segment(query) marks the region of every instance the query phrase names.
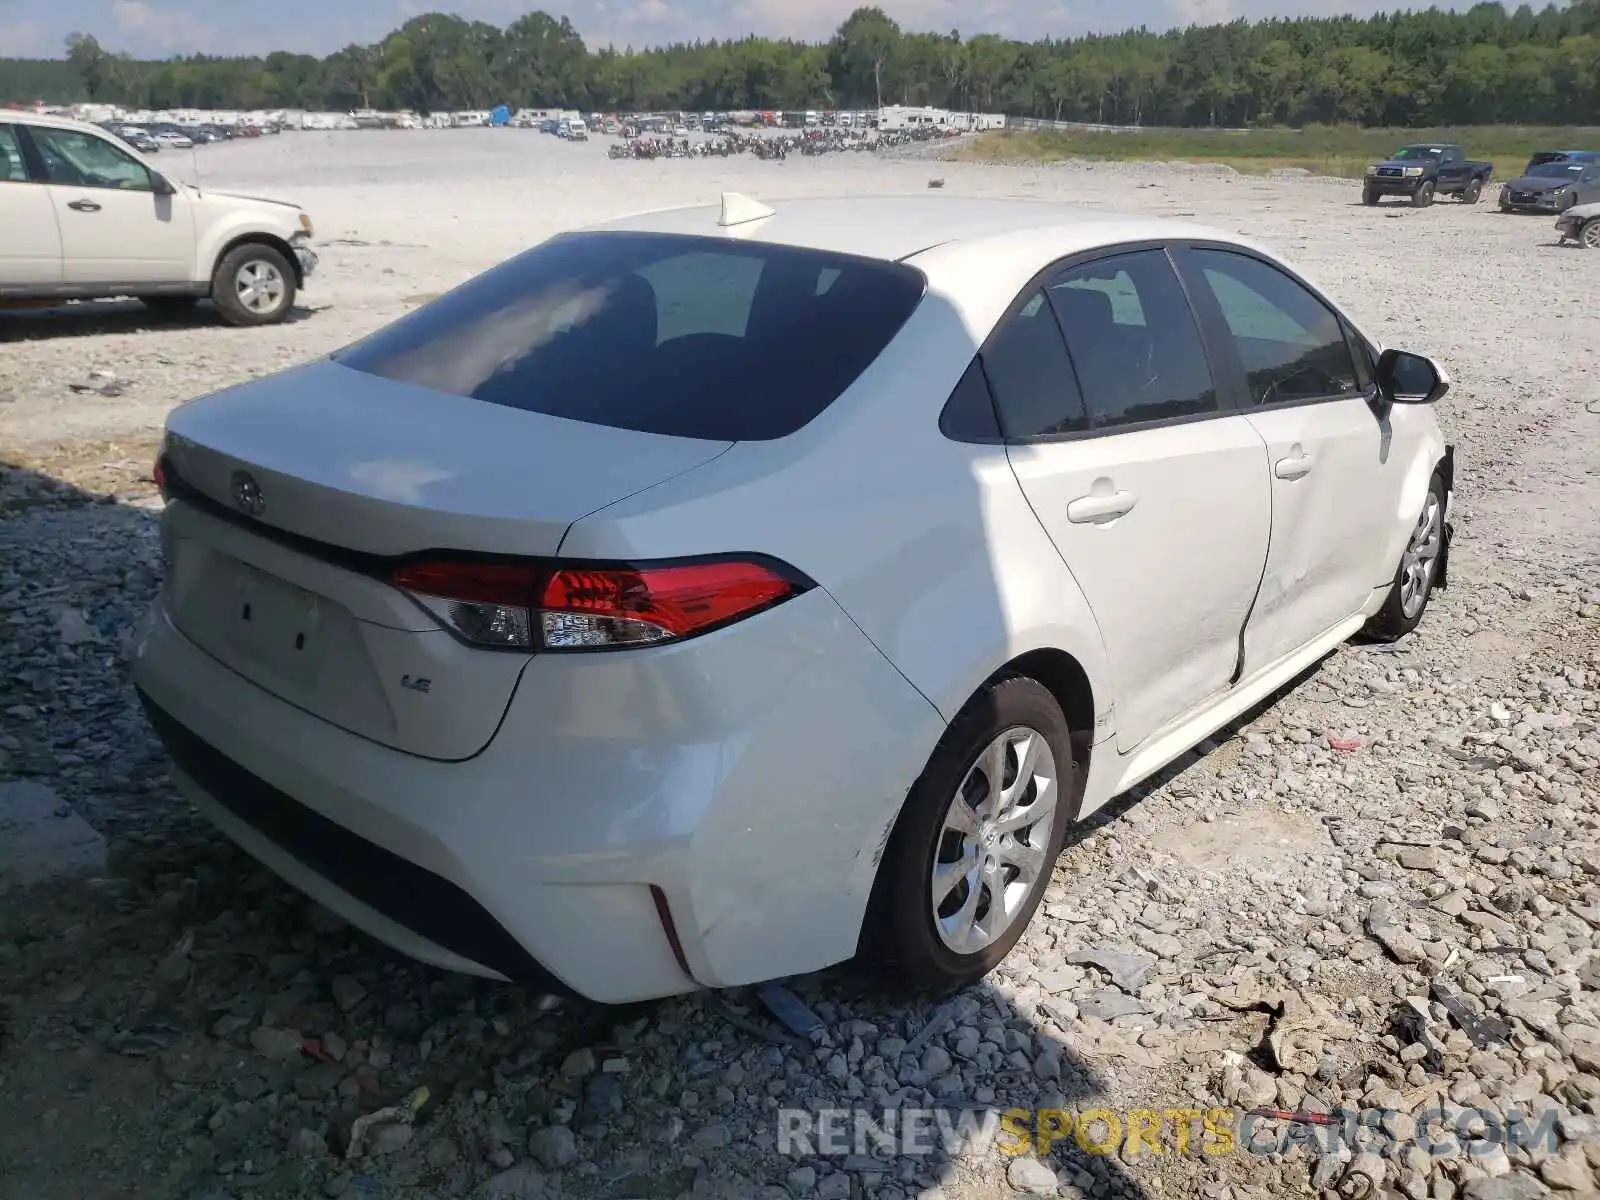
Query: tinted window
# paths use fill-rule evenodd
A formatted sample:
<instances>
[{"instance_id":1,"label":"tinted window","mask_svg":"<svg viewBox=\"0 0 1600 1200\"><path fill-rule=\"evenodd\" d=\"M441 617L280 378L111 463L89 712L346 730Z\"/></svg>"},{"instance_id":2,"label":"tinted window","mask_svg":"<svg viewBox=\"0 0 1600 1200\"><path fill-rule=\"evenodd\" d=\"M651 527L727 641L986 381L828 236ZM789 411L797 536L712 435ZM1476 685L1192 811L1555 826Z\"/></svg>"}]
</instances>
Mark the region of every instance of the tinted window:
<instances>
[{"instance_id":1,"label":"tinted window","mask_svg":"<svg viewBox=\"0 0 1600 1200\"><path fill-rule=\"evenodd\" d=\"M47 180L54 184L82 187L148 191L152 189L150 172L129 154L101 136L71 130L37 126L31 128L31 135L45 166Z\"/></svg>"},{"instance_id":2,"label":"tinted window","mask_svg":"<svg viewBox=\"0 0 1600 1200\"><path fill-rule=\"evenodd\" d=\"M967 442L992 442L998 440L1001 436L993 399L980 359L974 358L947 402L941 414L940 431L951 440Z\"/></svg>"},{"instance_id":3,"label":"tinted window","mask_svg":"<svg viewBox=\"0 0 1600 1200\"><path fill-rule=\"evenodd\" d=\"M1254 258L1222 251L1196 250L1193 255L1207 286L1217 301L1245 371L1252 403L1260 404L1353 394L1360 389L1354 361L1339 320L1317 297L1284 273Z\"/></svg>"},{"instance_id":4,"label":"tinted window","mask_svg":"<svg viewBox=\"0 0 1600 1200\"><path fill-rule=\"evenodd\" d=\"M983 370L993 394L1003 432L1007 438L1018 439L1082 429L1084 422L1084 409L1062 335L1043 291L1037 291L992 335L982 355Z\"/></svg>"},{"instance_id":5,"label":"tinted window","mask_svg":"<svg viewBox=\"0 0 1600 1200\"><path fill-rule=\"evenodd\" d=\"M1201 414L1217 410L1217 397L1200 335L1187 299L1164 251L1150 250L1101 260L1067 271L1050 285L1049 298L1060 320L1087 411L1088 427L1097 429Z\"/></svg>"},{"instance_id":6,"label":"tinted window","mask_svg":"<svg viewBox=\"0 0 1600 1200\"><path fill-rule=\"evenodd\" d=\"M27 182L29 177L22 153L20 143L13 127L8 125L0 125L0 182Z\"/></svg>"},{"instance_id":7,"label":"tinted window","mask_svg":"<svg viewBox=\"0 0 1600 1200\"><path fill-rule=\"evenodd\" d=\"M791 434L826 408L877 358L919 303L925 286L920 273L902 265L749 242L636 233L582 233L561 236L512 259L333 357L352 369L506 406L643 432L721 440L766 440Z\"/></svg>"}]
</instances>

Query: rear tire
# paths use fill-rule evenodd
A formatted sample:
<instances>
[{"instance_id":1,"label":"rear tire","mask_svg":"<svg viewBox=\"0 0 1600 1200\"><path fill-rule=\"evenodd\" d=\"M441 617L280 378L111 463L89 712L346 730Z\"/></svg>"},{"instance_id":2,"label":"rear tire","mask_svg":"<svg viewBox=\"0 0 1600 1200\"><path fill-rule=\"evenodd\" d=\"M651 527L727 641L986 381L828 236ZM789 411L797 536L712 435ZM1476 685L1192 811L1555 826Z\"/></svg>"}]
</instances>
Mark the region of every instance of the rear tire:
<instances>
[{"instance_id":1,"label":"rear tire","mask_svg":"<svg viewBox=\"0 0 1600 1200\"><path fill-rule=\"evenodd\" d=\"M1467 204L1477 204L1482 196L1483 184L1481 180L1473 179L1460 195L1461 201Z\"/></svg>"},{"instance_id":2,"label":"rear tire","mask_svg":"<svg viewBox=\"0 0 1600 1200\"><path fill-rule=\"evenodd\" d=\"M1362 631L1366 636L1379 642L1393 642L1413 631L1420 622L1429 602L1443 548L1446 495L1442 479L1436 472L1430 479L1427 497L1409 539L1383 607L1371 618Z\"/></svg>"},{"instance_id":3,"label":"rear tire","mask_svg":"<svg viewBox=\"0 0 1600 1200\"><path fill-rule=\"evenodd\" d=\"M296 294L296 276L285 256L269 244L247 243L230 250L219 262L213 280L213 299L225 320L236 326L257 326L275 323L284 319L292 308Z\"/></svg>"},{"instance_id":4,"label":"rear tire","mask_svg":"<svg viewBox=\"0 0 1600 1200\"><path fill-rule=\"evenodd\" d=\"M991 682L968 703L950 725L907 798L883 855L861 939L861 958L910 987L943 992L978 979L994 968L1018 942L1043 897L1070 822L1069 807L1077 793L1068 725L1053 695L1035 679L1012 675Z\"/></svg>"},{"instance_id":5,"label":"rear tire","mask_svg":"<svg viewBox=\"0 0 1600 1200\"><path fill-rule=\"evenodd\" d=\"M1412 197L1411 202L1413 207L1421 208L1430 206L1434 200L1435 186L1430 182L1426 182L1419 185Z\"/></svg>"}]
</instances>

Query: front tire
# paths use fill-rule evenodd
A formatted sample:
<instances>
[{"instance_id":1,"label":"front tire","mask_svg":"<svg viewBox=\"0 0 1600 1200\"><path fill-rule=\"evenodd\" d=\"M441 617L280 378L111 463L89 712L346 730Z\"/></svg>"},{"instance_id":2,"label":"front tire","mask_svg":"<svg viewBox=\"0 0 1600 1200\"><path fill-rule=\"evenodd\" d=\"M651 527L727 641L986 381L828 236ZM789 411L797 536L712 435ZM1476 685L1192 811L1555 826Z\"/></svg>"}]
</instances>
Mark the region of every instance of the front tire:
<instances>
[{"instance_id":1,"label":"front tire","mask_svg":"<svg viewBox=\"0 0 1600 1200\"><path fill-rule=\"evenodd\" d=\"M1411 200L1413 207L1422 208L1431 205L1433 201L1435 190L1434 184L1426 182L1419 185L1413 195Z\"/></svg>"},{"instance_id":2,"label":"front tire","mask_svg":"<svg viewBox=\"0 0 1600 1200\"><path fill-rule=\"evenodd\" d=\"M1444 519L1447 499L1442 478L1436 472L1430 479L1427 497L1408 541L1389 593L1382 608L1372 617L1363 631L1368 637L1381 642L1393 642L1413 631L1420 622L1431 596L1444 543Z\"/></svg>"},{"instance_id":3,"label":"front tire","mask_svg":"<svg viewBox=\"0 0 1600 1200\"><path fill-rule=\"evenodd\" d=\"M248 243L232 249L220 260L213 279L213 299L225 320L236 326L257 326L275 323L284 319L292 308L296 293L296 277L285 256L268 244Z\"/></svg>"},{"instance_id":4,"label":"front tire","mask_svg":"<svg viewBox=\"0 0 1600 1200\"><path fill-rule=\"evenodd\" d=\"M1068 808L1077 792L1068 725L1052 693L1030 677L1005 676L984 687L953 720L908 797L882 859L861 942L863 957L911 987L943 992L975 980L991 971L1017 943L1041 901L1070 821Z\"/></svg>"},{"instance_id":5,"label":"front tire","mask_svg":"<svg viewBox=\"0 0 1600 1200\"><path fill-rule=\"evenodd\" d=\"M1376 206L1379 201L1379 195L1373 188L1363 188L1362 201L1365 206Z\"/></svg>"},{"instance_id":6,"label":"front tire","mask_svg":"<svg viewBox=\"0 0 1600 1200\"><path fill-rule=\"evenodd\" d=\"M1582 248L1600 250L1600 217L1592 217L1585 221L1578 229L1576 235L1577 244Z\"/></svg>"}]
</instances>

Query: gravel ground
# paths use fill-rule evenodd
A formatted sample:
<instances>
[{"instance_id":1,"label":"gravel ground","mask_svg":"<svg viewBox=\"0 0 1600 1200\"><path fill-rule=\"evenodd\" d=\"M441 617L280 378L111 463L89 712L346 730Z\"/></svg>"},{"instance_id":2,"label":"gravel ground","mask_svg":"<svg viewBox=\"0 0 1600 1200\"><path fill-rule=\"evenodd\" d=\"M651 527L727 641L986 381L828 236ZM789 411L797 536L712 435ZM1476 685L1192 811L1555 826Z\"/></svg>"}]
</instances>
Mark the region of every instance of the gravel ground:
<instances>
[{"instance_id":1,"label":"gravel ground","mask_svg":"<svg viewBox=\"0 0 1600 1200\"><path fill-rule=\"evenodd\" d=\"M1600 257L1555 249L1550 221L1504 217L1486 206L1364 210L1354 184L1141 165L1022 168L847 156L797 161L607 162L604 150L506 130L400 134L297 134L197 152L205 184L293 195L317 218L324 264L295 321L266 331L150 319L131 302L56 317L0 316L0 848L31 836L36 853L0 872L0 1195L7 1197L797 1197L1200 1196L1210 1200L1284 1194L1498 1200L1595 1193L1600 1141L1600 638ZM957 194L1045 196L1242 227L1291 255L1387 341L1438 355L1458 381L1439 414L1458 451L1458 534L1450 583L1417 633L1394 647L1347 645L1267 705L1083 828L1062 856L1040 917L999 971L948 1001L886 997L848 969L788 982L824 1027L814 1043L790 1035L745 991L604 1011L429 970L392 955L253 866L177 800L126 683L121 643L160 578L148 464L164 413L182 399L326 353L555 229L603 216L742 190L770 202L801 195L924 190L931 175ZM1382 1112L1383 1127L1339 1140L1318 1123L1262 1121L1254 1142L1299 1130L1286 1154L1226 1153L1217 1130L1180 1141L1168 1115L1160 1144L1095 1154L1102 1124L1027 1156L982 1113L1012 1108L1184 1110L1267 1106L1307 1113ZM872 1144L780 1145L781 1109L934 1110L968 1138L936 1139L933 1153L875 1156ZM1479 1152L1431 1155L1409 1138L1423 1115L1438 1110ZM1495 1148L1498 1116L1516 1110L1545 1135ZM50 863L75 871L30 883Z\"/></svg>"}]
</instances>

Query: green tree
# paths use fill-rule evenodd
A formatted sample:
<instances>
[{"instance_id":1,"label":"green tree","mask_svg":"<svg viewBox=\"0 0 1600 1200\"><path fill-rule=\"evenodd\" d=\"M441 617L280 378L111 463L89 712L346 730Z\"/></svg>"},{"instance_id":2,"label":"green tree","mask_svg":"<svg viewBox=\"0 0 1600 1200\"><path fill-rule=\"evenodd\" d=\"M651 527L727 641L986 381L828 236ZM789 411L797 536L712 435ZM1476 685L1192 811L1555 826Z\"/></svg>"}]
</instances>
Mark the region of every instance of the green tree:
<instances>
[{"instance_id":1,"label":"green tree","mask_svg":"<svg viewBox=\"0 0 1600 1200\"><path fill-rule=\"evenodd\" d=\"M892 85L892 76L888 76L901 40L901 29L881 8L857 8L843 23L831 41L828 68L834 85L847 103L872 103L882 108L886 77Z\"/></svg>"}]
</instances>

